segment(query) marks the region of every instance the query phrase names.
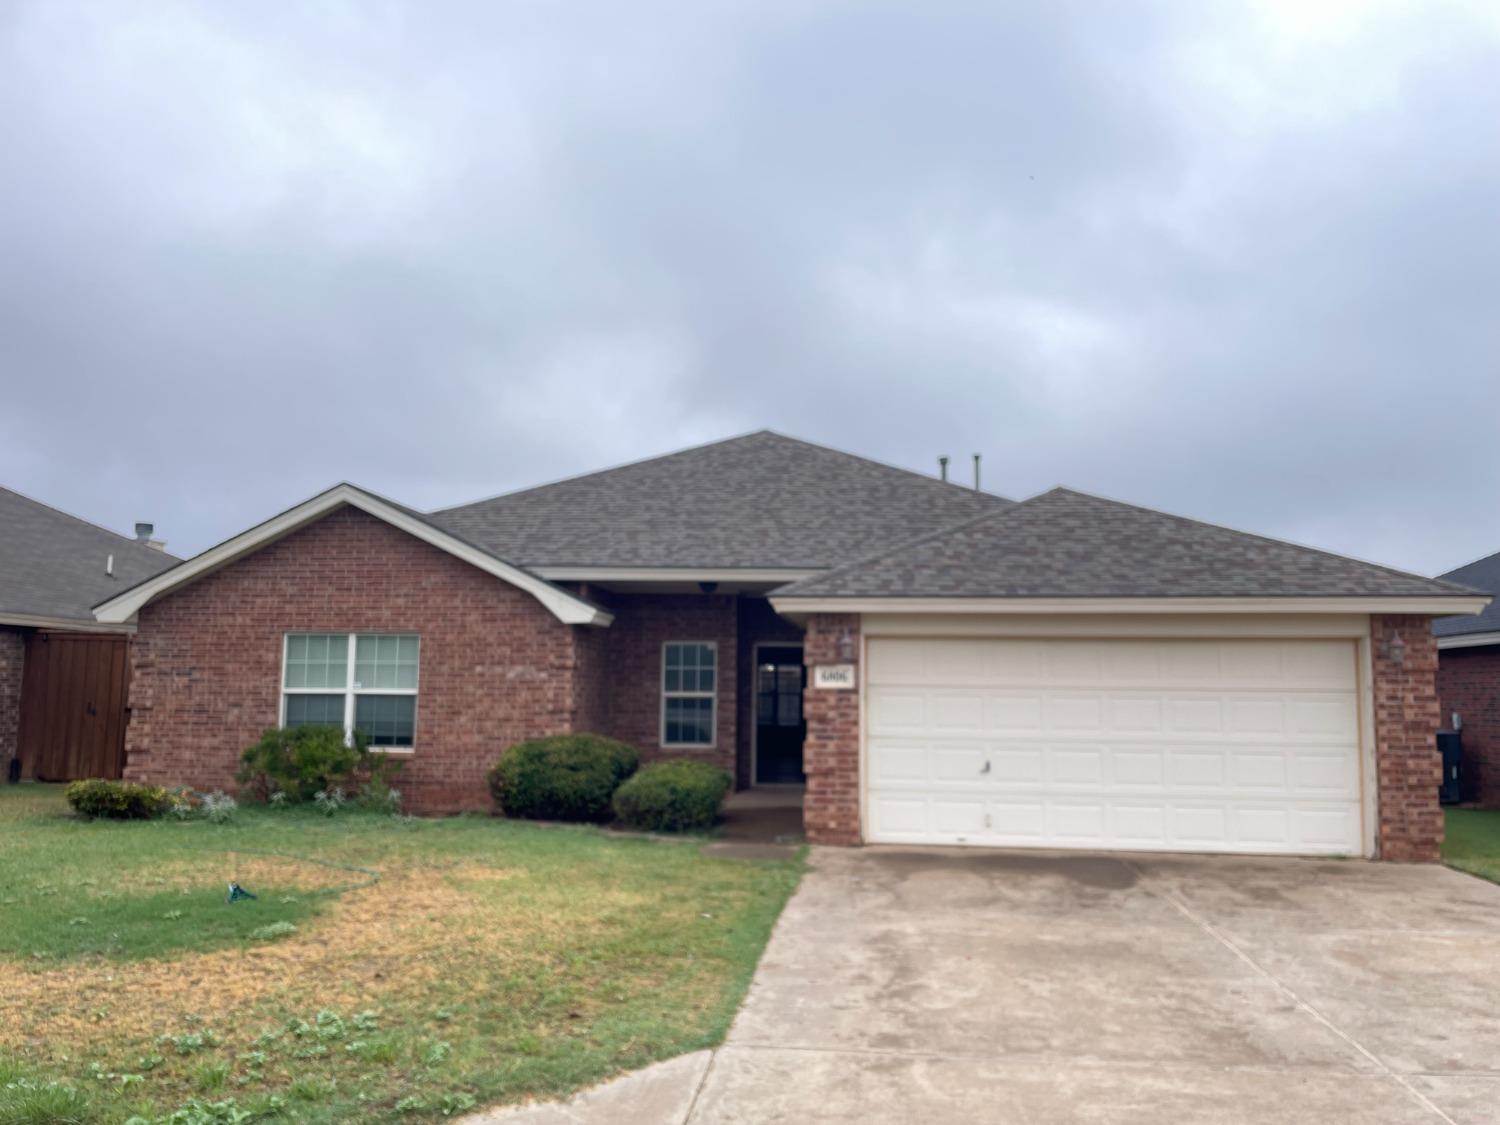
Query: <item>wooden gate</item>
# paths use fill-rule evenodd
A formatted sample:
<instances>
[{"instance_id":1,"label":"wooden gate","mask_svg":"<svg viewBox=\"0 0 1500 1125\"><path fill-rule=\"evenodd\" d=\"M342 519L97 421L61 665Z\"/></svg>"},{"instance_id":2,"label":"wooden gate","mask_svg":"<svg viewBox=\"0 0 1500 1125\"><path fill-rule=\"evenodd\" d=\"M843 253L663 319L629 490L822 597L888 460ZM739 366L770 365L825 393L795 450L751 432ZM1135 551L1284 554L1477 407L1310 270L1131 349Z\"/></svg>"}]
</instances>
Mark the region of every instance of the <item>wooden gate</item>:
<instances>
[{"instance_id":1,"label":"wooden gate","mask_svg":"<svg viewBox=\"0 0 1500 1125\"><path fill-rule=\"evenodd\" d=\"M23 671L18 739L22 776L47 781L64 781L85 778L120 778L123 772L128 680L128 637L121 635L38 633L26 637Z\"/></svg>"}]
</instances>

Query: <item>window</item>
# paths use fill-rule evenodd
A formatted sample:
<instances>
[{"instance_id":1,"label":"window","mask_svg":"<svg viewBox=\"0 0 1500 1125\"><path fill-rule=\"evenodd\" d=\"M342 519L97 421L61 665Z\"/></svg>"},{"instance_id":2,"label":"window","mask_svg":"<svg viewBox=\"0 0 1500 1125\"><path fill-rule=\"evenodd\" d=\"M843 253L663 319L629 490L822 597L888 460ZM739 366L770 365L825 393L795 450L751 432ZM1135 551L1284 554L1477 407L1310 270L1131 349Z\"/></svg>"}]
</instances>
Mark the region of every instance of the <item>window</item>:
<instances>
[{"instance_id":1,"label":"window","mask_svg":"<svg viewBox=\"0 0 1500 1125\"><path fill-rule=\"evenodd\" d=\"M406 749L413 747L419 646L416 634L288 634L285 639L282 718L283 726L326 725L342 728L348 737L355 728L363 732L373 748Z\"/></svg>"},{"instance_id":2,"label":"window","mask_svg":"<svg viewBox=\"0 0 1500 1125\"><path fill-rule=\"evenodd\" d=\"M716 646L710 642L668 642L663 648L663 673L662 746L712 747L715 742L716 692Z\"/></svg>"}]
</instances>

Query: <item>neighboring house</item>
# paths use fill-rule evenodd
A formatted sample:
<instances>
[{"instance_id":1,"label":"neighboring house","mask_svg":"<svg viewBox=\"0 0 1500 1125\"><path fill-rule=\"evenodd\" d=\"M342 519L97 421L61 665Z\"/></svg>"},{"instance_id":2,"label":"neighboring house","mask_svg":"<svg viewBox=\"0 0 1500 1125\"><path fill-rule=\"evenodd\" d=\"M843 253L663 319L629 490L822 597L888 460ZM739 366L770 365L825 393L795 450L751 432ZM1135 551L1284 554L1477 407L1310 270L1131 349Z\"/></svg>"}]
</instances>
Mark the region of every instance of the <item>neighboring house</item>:
<instances>
[{"instance_id":1,"label":"neighboring house","mask_svg":"<svg viewBox=\"0 0 1500 1125\"><path fill-rule=\"evenodd\" d=\"M19 760L21 776L65 780L80 776L118 775L123 763L128 627L99 624L91 606L178 563L150 535L150 525L138 525L138 539L130 539L4 488L0 488L0 780L11 775L11 763Z\"/></svg>"},{"instance_id":2,"label":"neighboring house","mask_svg":"<svg viewBox=\"0 0 1500 1125\"><path fill-rule=\"evenodd\" d=\"M344 483L95 607L101 623L136 624L126 776L200 788L229 787L240 750L274 723L325 722L364 729L375 746L407 759L400 786L418 810L486 807L485 771L509 744L536 735L590 729L634 742L648 758L694 756L732 769L740 786L805 781L804 824L811 841L966 844L1107 849L1369 855L1430 861L1441 838L1433 616L1480 611L1488 597L1462 587L1060 489L1018 503L765 431L452 509L422 514Z\"/></svg>"},{"instance_id":3,"label":"neighboring house","mask_svg":"<svg viewBox=\"0 0 1500 1125\"><path fill-rule=\"evenodd\" d=\"M1461 725L1463 757L1462 798L1491 806L1500 805L1500 602L1493 602L1478 614L1440 619L1432 624L1439 651L1438 688L1444 727L1450 726L1456 714ZM1500 592L1500 552L1439 576L1443 579L1491 593Z\"/></svg>"}]
</instances>

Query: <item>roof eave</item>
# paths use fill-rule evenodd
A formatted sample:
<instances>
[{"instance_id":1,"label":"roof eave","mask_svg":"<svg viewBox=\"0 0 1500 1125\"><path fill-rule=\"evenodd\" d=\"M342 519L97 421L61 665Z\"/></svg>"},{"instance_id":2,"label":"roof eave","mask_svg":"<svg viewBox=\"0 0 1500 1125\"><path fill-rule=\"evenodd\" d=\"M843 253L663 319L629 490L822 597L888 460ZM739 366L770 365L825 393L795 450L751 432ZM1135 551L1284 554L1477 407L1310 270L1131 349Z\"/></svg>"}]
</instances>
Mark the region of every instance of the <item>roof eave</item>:
<instances>
[{"instance_id":1,"label":"roof eave","mask_svg":"<svg viewBox=\"0 0 1500 1125\"><path fill-rule=\"evenodd\" d=\"M1434 615L1478 613L1490 601L1489 596L1441 595L1416 596L1230 597L896 597L771 594L771 606L781 614L833 613L929 613L1063 614L1258 613L1362 613Z\"/></svg>"},{"instance_id":2,"label":"roof eave","mask_svg":"<svg viewBox=\"0 0 1500 1125\"><path fill-rule=\"evenodd\" d=\"M555 586L541 578L444 531L381 498L349 484L342 483L95 606L93 612L98 623L118 625L132 621L141 608L169 592L197 580L309 524L343 506L354 507L533 595L561 622L572 625L609 626L614 615Z\"/></svg>"}]
</instances>

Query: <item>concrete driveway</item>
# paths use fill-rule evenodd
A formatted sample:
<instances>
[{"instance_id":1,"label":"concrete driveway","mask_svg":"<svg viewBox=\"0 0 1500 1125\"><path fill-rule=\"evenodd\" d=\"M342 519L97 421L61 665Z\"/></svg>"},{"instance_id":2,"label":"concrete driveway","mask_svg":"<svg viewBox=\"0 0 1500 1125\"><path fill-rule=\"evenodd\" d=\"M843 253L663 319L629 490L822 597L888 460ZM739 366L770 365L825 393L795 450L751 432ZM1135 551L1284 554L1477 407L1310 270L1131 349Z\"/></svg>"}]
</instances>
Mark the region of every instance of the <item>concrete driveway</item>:
<instances>
[{"instance_id":1,"label":"concrete driveway","mask_svg":"<svg viewBox=\"0 0 1500 1125\"><path fill-rule=\"evenodd\" d=\"M779 923L742 1011L724 1047L661 1065L555 1111L527 1110L525 1120L710 1123L951 1121L1066 1123L1500 1122L1500 888L1442 868L1332 861L1001 853L954 849L817 849L809 874Z\"/></svg>"}]
</instances>

